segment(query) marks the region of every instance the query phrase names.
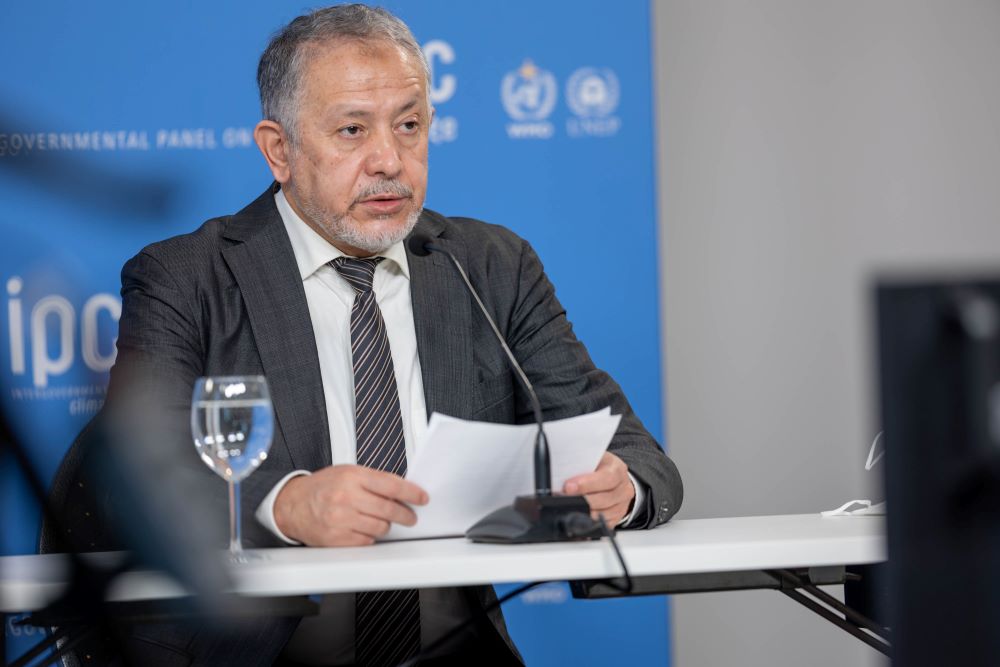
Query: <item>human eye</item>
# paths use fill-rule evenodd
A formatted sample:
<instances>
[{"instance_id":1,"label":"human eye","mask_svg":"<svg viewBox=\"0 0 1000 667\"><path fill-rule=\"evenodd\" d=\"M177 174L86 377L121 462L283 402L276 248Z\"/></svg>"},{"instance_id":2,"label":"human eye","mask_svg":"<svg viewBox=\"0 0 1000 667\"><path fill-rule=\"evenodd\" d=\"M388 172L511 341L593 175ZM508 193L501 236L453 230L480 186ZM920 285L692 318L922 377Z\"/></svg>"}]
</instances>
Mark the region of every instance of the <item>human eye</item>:
<instances>
[{"instance_id":1,"label":"human eye","mask_svg":"<svg viewBox=\"0 0 1000 667\"><path fill-rule=\"evenodd\" d=\"M350 138L360 136L363 130L361 126L356 124L350 124L339 129L338 132L339 135Z\"/></svg>"},{"instance_id":2,"label":"human eye","mask_svg":"<svg viewBox=\"0 0 1000 667\"><path fill-rule=\"evenodd\" d=\"M416 134L420 128L420 124L419 120L415 119L410 119L400 123L399 127L400 131L404 134Z\"/></svg>"}]
</instances>

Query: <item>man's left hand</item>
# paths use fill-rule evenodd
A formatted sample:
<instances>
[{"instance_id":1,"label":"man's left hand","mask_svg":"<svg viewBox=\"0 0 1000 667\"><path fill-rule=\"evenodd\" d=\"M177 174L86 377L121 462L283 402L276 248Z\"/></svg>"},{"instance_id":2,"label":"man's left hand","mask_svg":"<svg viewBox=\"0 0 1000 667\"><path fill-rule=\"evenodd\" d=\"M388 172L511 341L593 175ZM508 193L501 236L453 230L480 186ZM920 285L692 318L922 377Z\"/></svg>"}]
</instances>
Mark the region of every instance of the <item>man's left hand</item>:
<instances>
[{"instance_id":1,"label":"man's left hand","mask_svg":"<svg viewBox=\"0 0 1000 667\"><path fill-rule=\"evenodd\" d=\"M626 463L610 452L605 452L594 472L576 476L566 481L562 492L568 495L583 495L590 506L592 517L597 518L598 514L603 514L608 526L613 528L625 517L635 496L635 490L628 474Z\"/></svg>"}]
</instances>

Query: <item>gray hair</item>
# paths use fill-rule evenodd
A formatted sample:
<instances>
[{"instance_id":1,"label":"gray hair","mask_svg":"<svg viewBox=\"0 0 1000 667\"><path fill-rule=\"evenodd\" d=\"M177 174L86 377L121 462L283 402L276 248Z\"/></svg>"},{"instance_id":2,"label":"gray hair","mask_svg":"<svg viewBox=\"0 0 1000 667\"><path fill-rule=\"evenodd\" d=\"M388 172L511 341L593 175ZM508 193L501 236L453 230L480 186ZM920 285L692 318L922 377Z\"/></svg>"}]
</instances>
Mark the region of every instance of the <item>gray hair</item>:
<instances>
[{"instance_id":1,"label":"gray hair","mask_svg":"<svg viewBox=\"0 0 1000 667\"><path fill-rule=\"evenodd\" d=\"M384 41L394 44L417 59L422 66L428 91L430 84L430 69L422 51L406 24L385 9L358 4L347 4L323 8L296 18L274 35L260 58L257 75L263 118L280 123L293 143L297 143L297 124L301 93L301 80L306 58L307 47L323 43L332 44L338 41Z\"/></svg>"}]
</instances>

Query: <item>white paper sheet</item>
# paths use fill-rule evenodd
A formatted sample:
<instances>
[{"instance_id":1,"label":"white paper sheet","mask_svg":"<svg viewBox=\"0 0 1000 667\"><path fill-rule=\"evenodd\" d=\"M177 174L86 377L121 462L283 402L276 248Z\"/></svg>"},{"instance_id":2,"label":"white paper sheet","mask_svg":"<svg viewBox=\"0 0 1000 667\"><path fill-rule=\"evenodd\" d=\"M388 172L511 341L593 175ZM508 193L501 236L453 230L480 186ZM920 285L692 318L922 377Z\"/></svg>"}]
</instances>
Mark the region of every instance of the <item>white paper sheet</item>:
<instances>
[{"instance_id":1,"label":"white paper sheet","mask_svg":"<svg viewBox=\"0 0 1000 667\"><path fill-rule=\"evenodd\" d=\"M433 413L414 461L408 464L407 478L423 488L431 498L427 505L414 508L418 519L416 526L407 527L394 524L383 540L392 540L463 535L467 528L493 510L512 503L516 496L534 492L533 451L537 425L508 425L468 421ZM616 431L620 418L607 408L594 413L546 423L544 427L550 450L553 489L559 491L568 478L594 470Z\"/></svg>"}]
</instances>

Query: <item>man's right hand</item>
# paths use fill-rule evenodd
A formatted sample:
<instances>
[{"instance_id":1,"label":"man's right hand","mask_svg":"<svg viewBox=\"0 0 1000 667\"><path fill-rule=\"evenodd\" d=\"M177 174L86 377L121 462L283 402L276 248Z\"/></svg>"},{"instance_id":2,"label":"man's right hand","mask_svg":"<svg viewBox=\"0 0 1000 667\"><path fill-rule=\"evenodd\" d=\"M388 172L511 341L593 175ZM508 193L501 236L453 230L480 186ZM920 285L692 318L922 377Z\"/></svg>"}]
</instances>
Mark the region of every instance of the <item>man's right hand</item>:
<instances>
[{"instance_id":1,"label":"man's right hand","mask_svg":"<svg viewBox=\"0 0 1000 667\"><path fill-rule=\"evenodd\" d=\"M293 478L286 483L275 500L274 516L278 529L288 537L309 546L354 546L372 544L376 538L387 533L392 523L410 526L416 524L416 515L408 505L425 505L429 500L428 495L423 489L395 474L355 465L336 465L321 469L310 475Z\"/></svg>"}]
</instances>

